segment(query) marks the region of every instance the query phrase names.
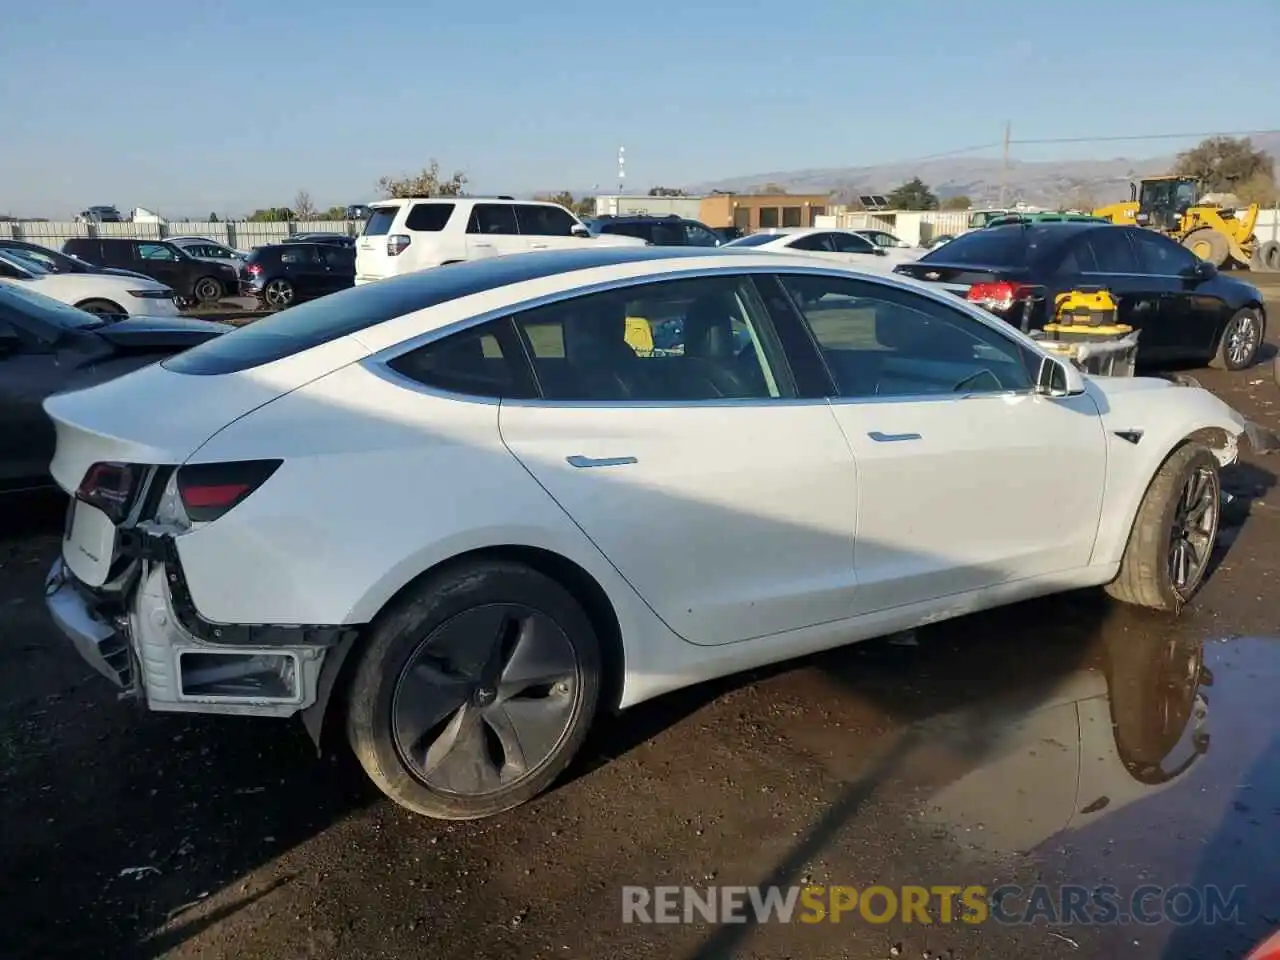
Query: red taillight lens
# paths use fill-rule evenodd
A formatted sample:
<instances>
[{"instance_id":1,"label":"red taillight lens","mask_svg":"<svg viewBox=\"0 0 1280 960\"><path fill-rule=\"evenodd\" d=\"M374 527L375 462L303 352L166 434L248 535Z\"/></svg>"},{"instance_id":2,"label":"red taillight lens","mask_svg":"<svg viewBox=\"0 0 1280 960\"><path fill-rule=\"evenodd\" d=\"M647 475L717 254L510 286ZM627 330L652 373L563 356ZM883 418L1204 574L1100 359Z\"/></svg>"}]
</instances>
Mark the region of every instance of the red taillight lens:
<instances>
[{"instance_id":1,"label":"red taillight lens","mask_svg":"<svg viewBox=\"0 0 1280 960\"><path fill-rule=\"evenodd\" d=\"M220 518L261 486L281 466L281 459L185 465L177 471L178 492L188 518L194 522L208 522Z\"/></svg>"},{"instance_id":2,"label":"red taillight lens","mask_svg":"<svg viewBox=\"0 0 1280 960\"><path fill-rule=\"evenodd\" d=\"M1012 283L1007 281L980 283L972 285L966 295L966 299L996 313L1004 313L1009 311L1020 301L1025 299L1032 294L1033 289L1030 285Z\"/></svg>"},{"instance_id":3,"label":"red taillight lens","mask_svg":"<svg viewBox=\"0 0 1280 960\"><path fill-rule=\"evenodd\" d=\"M132 504L138 479L141 475L140 469L130 464L110 462L98 462L89 467L75 495L77 499L94 506L106 513L117 525L126 517Z\"/></svg>"},{"instance_id":4,"label":"red taillight lens","mask_svg":"<svg viewBox=\"0 0 1280 960\"><path fill-rule=\"evenodd\" d=\"M411 237L407 235L390 235L386 242L386 251L389 256L397 256L405 250L410 245Z\"/></svg>"},{"instance_id":5,"label":"red taillight lens","mask_svg":"<svg viewBox=\"0 0 1280 960\"><path fill-rule=\"evenodd\" d=\"M245 267L247 273L252 276L259 276L262 272L262 267L258 264L250 264Z\"/></svg>"}]
</instances>

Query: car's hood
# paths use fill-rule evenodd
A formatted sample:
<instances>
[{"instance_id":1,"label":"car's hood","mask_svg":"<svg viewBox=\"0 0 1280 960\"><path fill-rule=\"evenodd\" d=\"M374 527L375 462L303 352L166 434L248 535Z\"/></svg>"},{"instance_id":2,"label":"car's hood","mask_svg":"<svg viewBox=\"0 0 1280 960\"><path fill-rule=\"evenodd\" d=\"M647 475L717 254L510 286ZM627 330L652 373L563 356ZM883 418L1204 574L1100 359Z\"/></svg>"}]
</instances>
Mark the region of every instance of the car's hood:
<instances>
[{"instance_id":1,"label":"car's hood","mask_svg":"<svg viewBox=\"0 0 1280 960\"><path fill-rule=\"evenodd\" d=\"M185 317L165 317L131 316L93 330L94 334L116 346L135 349L185 349L234 330L230 324Z\"/></svg>"}]
</instances>

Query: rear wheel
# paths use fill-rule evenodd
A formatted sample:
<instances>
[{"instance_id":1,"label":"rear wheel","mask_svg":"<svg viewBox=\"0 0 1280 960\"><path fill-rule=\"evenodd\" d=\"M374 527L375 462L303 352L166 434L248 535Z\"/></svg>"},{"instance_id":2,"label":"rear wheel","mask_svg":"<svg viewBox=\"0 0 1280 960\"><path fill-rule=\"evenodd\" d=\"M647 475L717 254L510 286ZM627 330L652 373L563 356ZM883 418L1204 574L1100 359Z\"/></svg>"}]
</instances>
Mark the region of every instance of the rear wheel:
<instances>
[{"instance_id":1,"label":"rear wheel","mask_svg":"<svg viewBox=\"0 0 1280 960\"><path fill-rule=\"evenodd\" d=\"M472 819L495 815L530 800L552 784L578 751L594 716L600 685L600 646L588 618L570 594L554 580L520 564L488 561L460 566L427 580L379 619L357 664L348 699L347 732L354 754L376 785L395 802L417 813L440 819Z\"/></svg>"},{"instance_id":2,"label":"rear wheel","mask_svg":"<svg viewBox=\"0 0 1280 960\"><path fill-rule=\"evenodd\" d=\"M127 311L115 302L104 299L90 299L74 305L79 309L93 314L119 316L127 315Z\"/></svg>"},{"instance_id":3,"label":"rear wheel","mask_svg":"<svg viewBox=\"0 0 1280 960\"><path fill-rule=\"evenodd\" d=\"M198 280L193 288L193 295L198 304L206 304L215 303L223 298L223 287L220 281L212 277L205 277Z\"/></svg>"},{"instance_id":4,"label":"rear wheel","mask_svg":"<svg viewBox=\"0 0 1280 960\"><path fill-rule=\"evenodd\" d=\"M1193 252L1201 259L1212 263L1218 267L1224 267L1230 258L1230 247L1226 237L1212 228L1202 227L1191 232L1182 240L1182 245Z\"/></svg>"},{"instance_id":5,"label":"rear wheel","mask_svg":"<svg viewBox=\"0 0 1280 960\"><path fill-rule=\"evenodd\" d=\"M1218 345L1210 364L1214 368L1234 371L1253 366L1264 338L1263 322L1260 314L1254 309L1246 308L1237 312L1228 322L1219 338Z\"/></svg>"},{"instance_id":6,"label":"rear wheel","mask_svg":"<svg viewBox=\"0 0 1280 960\"><path fill-rule=\"evenodd\" d=\"M296 296L296 292L293 286L287 279L277 278L268 282L263 289L262 299L269 308L278 310L291 306Z\"/></svg>"},{"instance_id":7,"label":"rear wheel","mask_svg":"<svg viewBox=\"0 0 1280 960\"><path fill-rule=\"evenodd\" d=\"M1206 446L1190 442L1177 449L1159 468L1140 505L1116 580L1104 587L1109 595L1123 602L1176 613L1194 594L1203 581L1216 539L1220 514L1220 482L1218 461Z\"/></svg>"}]
</instances>

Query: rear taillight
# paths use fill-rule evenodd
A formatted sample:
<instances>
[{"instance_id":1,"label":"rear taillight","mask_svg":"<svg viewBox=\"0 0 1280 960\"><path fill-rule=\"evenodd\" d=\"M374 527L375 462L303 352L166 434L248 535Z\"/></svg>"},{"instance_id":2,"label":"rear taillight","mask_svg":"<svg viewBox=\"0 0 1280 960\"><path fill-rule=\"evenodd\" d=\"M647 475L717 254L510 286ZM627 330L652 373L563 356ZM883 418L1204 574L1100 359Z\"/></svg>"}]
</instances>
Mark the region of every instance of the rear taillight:
<instances>
[{"instance_id":1,"label":"rear taillight","mask_svg":"<svg viewBox=\"0 0 1280 960\"><path fill-rule=\"evenodd\" d=\"M392 235L387 238L386 245L386 249L388 256L397 256L405 250L410 245L411 237L407 235Z\"/></svg>"},{"instance_id":2,"label":"rear taillight","mask_svg":"<svg viewBox=\"0 0 1280 960\"><path fill-rule=\"evenodd\" d=\"M177 470L176 481L178 494L187 517L193 522L209 522L220 518L260 487L281 466L282 460L257 460L186 465Z\"/></svg>"},{"instance_id":3,"label":"rear taillight","mask_svg":"<svg viewBox=\"0 0 1280 960\"><path fill-rule=\"evenodd\" d=\"M249 264L244 268L246 273L253 277L259 276L262 272L262 267L258 264Z\"/></svg>"},{"instance_id":4,"label":"rear taillight","mask_svg":"<svg viewBox=\"0 0 1280 960\"><path fill-rule=\"evenodd\" d=\"M89 467L76 492L76 498L101 510L117 525L126 518L132 505L144 468L131 464L112 462L98 462Z\"/></svg>"},{"instance_id":5,"label":"rear taillight","mask_svg":"<svg viewBox=\"0 0 1280 960\"><path fill-rule=\"evenodd\" d=\"M1009 311L1020 302L1033 295L1034 287L1024 284L1019 284L1005 281L986 283L978 283L971 286L966 295L966 299L996 313L1002 314Z\"/></svg>"}]
</instances>

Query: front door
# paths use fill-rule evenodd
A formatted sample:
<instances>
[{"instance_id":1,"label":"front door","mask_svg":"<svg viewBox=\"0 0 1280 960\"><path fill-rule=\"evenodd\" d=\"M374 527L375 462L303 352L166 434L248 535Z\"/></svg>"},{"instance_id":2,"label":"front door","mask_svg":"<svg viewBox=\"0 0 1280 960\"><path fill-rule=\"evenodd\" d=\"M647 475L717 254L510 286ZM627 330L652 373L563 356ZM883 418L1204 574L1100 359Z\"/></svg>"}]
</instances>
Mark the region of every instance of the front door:
<instances>
[{"instance_id":1,"label":"front door","mask_svg":"<svg viewBox=\"0 0 1280 960\"><path fill-rule=\"evenodd\" d=\"M1179 336L1176 329L1170 325L1165 300L1178 286L1172 280L1147 273L1139 259L1137 247L1131 240L1126 229L1113 227L1101 227L1086 233L1076 247L1076 254L1082 270L1080 284L1107 288L1117 300L1118 323L1129 325L1139 331L1139 352L1144 361L1160 360L1175 355Z\"/></svg>"},{"instance_id":2,"label":"front door","mask_svg":"<svg viewBox=\"0 0 1280 960\"><path fill-rule=\"evenodd\" d=\"M1216 348L1216 336L1229 318L1230 308L1207 281L1195 277L1193 271L1201 266L1201 261L1194 253L1168 238L1150 231L1134 228L1127 231L1137 248L1141 265L1146 272L1158 278L1167 288L1160 307L1160 323L1167 336L1167 350L1170 357L1201 358L1212 354Z\"/></svg>"},{"instance_id":3,"label":"front door","mask_svg":"<svg viewBox=\"0 0 1280 960\"><path fill-rule=\"evenodd\" d=\"M1050 399L1031 392L1040 355L963 308L873 281L807 275L783 277L812 332L838 389L832 407L851 447L858 473L859 501L855 557L860 612L871 612L1082 567L1089 563L1100 515L1106 468L1106 440L1095 404L1086 396Z\"/></svg>"},{"instance_id":4,"label":"front door","mask_svg":"<svg viewBox=\"0 0 1280 960\"><path fill-rule=\"evenodd\" d=\"M466 248L469 260L524 252L530 248L527 239L521 236L514 203L477 203L473 208L468 224Z\"/></svg>"},{"instance_id":5,"label":"front door","mask_svg":"<svg viewBox=\"0 0 1280 960\"><path fill-rule=\"evenodd\" d=\"M503 401L500 413L501 435L511 451L670 628L693 644L723 644L843 619L856 609L853 540L858 487L849 448L824 399L799 400L771 323L750 276L718 276L669 280L583 296L526 312L516 317L545 401ZM680 342L638 353L625 340L628 317L680 330Z\"/></svg>"},{"instance_id":6,"label":"front door","mask_svg":"<svg viewBox=\"0 0 1280 960\"><path fill-rule=\"evenodd\" d=\"M152 242L138 242L133 245L138 262L128 266L172 288L180 296L190 296L193 282L196 279L192 273L196 264L195 260L181 258L174 247L166 243ZM210 273L217 268L210 267Z\"/></svg>"}]
</instances>

